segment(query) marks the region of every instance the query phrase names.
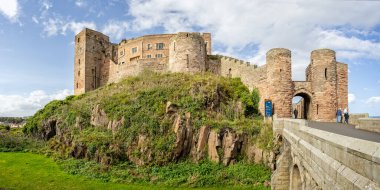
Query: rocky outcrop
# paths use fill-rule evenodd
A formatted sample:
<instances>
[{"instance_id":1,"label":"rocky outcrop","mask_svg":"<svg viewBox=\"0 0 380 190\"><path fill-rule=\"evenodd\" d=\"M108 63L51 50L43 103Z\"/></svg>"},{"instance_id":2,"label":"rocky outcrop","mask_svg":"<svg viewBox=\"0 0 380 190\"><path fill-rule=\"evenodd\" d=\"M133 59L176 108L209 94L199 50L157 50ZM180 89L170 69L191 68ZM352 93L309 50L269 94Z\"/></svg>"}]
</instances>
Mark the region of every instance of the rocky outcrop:
<instances>
[{"instance_id":1,"label":"rocky outcrop","mask_svg":"<svg viewBox=\"0 0 380 190\"><path fill-rule=\"evenodd\" d=\"M229 165L230 163L234 163L236 162L236 158L241 151L243 142L243 139L242 134L237 134L237 133L230 130L231 129L227 129L224 131L222 145L224 154L223 157L223 164L225 165Z\"/></svg>"},{"instance_id":2,"label":"rocky outcrop","mask_svg":"<svg viewBox=\"0 0 380 190\"><path fill-rule=\"evenodd\" d=\"M176 116L173 126L173 130L176 135L176 139L174 151L173 150L174 159L178 159L187 155L188 155L191 149L192 142L193 136L193 130L190 119L191 118L190 113L185 113L186 120L184 124L180 115Z\"/></svg>"},{"instance_id":3,"label":"rocky outcrop","mask_svg":"<svg viewBox=\"0 0 380 190\"><path fill-rule=\"evenodd\" d=\"M98 126L107 126L109 122L109 120L104 110L100 108L100 105L96 105L92 110L91 117L91 125Z\"/></svg>"},{"instance_id":4,"label":"rocky outcrop","mask_svg":"<svg viewBox=\"0 0 380 190\"><path fill-rule=\"evenodd\" d=\"M96 105L92 110L91 119L91 125L99 127L104 127L110 130L114 133L123 125L125 121L124 117L118 120L110 120L104 110L100 108L100 105Z\"/></svg>"},{"instance_id":5,"label":"rocky outcrop","mask_svg":"<svg viewBox=\"0 0 380 190\"><path fill-rule=\"evenodd\" d=\"M57 121L55 120L48 120L43 123L42 133L39 134L41 134L41 138L45 140L48 140L56 135Z\"/></svg>"},{"instance_id":6,"label":"rocky outcrop","mask_svg":"<svg viewBox=\"0 0 380 190\"><path fill-rule=\"evenodd\" d=\"M194 147L192 150L193 160L197 162L201 160L205 157L207 153L207 149L206 148L208 144L208 142L210 131L210 127L206 126L202 126L199 131L198 137L196 138L195 136L194 140L195 139L193 146Z\"/></svg>"},{"instance_id":7,"label":"rocky outcrop","mask_svg":"<svg viewBox=\"0 0 380 190\"><path fill-rule=\"evenodd\" d=\"M216 162L220 162L218 153L217 148L219 144L218 142L219 138L218 137L218 133L216 131L212 130L211 130L208 141L208 157L211 161Z\"/></svg>"}]
</instances>

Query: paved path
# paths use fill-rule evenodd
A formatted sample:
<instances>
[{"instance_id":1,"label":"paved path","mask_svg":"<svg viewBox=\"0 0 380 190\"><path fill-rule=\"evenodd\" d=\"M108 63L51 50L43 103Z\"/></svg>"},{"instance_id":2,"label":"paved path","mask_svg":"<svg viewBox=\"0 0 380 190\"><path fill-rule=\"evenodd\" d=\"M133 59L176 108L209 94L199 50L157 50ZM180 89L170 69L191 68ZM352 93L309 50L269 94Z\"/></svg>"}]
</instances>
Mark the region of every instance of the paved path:
<instances>
[{"instance_id":1,"label":"paved path","mask_svg":"<svg viewBox=\"0 0 380 190\"><path fill-rule=\"evenodd\" d=\"M380 133L366 131L364 130L355 129L355 126L353 125L339 123L327 122L322 122L308 121L308 126L314 128L334 133L342 135L361 139L380 143Z\"/></svg>"}]
</instances>

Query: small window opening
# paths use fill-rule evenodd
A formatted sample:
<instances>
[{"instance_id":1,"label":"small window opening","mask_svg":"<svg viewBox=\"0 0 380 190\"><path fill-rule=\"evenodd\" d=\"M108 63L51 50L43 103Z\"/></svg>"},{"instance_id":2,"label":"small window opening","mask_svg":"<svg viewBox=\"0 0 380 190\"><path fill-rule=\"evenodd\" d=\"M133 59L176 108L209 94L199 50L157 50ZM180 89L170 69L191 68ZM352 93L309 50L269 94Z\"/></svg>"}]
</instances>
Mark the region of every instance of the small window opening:
<instances>
[{"instance_id":1,"label":"small window opening","mask_svg":"<svg viewBox=\"0 0 380 190\"><path fill-rule=\"evenodd\" d=\"M80 87L79 86L77 82L76 84L76 88Z\"/></svg>"},{"instance_id":2,"label":"small window opening","mask_svg":"<svg viewBox=\"0 0 380 190\"><path fill-rule=\"evenodd\" d=\"M78 59L78 63L80 67L80 59Z\"/></svg>"},{"instance_id":3,"label":"small window opening","mask_svg":"<svg viewBox=\"0 0 380 190\"><path fill-rule=\"evenodd\" d=\"M189 56L190 55L186 54L187 68L189 68Z\"/></svg>"},{"instance_id":4,"label":"small window opening","mask_svg":"<svg viewBox=\"0 0 380 190\"><path fill-rule=\"evenodd\" d=\"M317 104L317 116L319 112L319 104Z\"/></svg>"},{"instance_id":5,"label":"small window opening","mask_svg":"<svg viewBox=\"0 0 380 190\"><path fill-rule=\"evenodd\" d=\"M77 40L78 44L80 42L80 38L78 36Z\"/></svg>"},{"instance_id":6,"label":"small window opening","mask_svg":"<svg viewBox=\"0 0 380 190\"><path fill-rule=\"evenodd\" d=\"M326 81L327 79L327 68L325 68L325 72L324 73Z\"/></svg>"},{"instance_id":7,"label":"small window opening","mask_svg":"<svg viewBox=\"0 0 380 190\"><path fill-rule=\"evenodd\" d=\"M186 36L189 37L189 34L187 32Z\"/></svg>"},{"instance_id":8,"label":"small window opening","mask_svg":"<svg viewBox=\"0 0 380 190\"><path fill-rule=\"evenodd\" d=\"M78 71L78 76L80 76L80 71Z\"/></svg>"},{"instance_id":9,"label":"small window opening","mask_svg":"<svg viewBox=\"0 0 380 190\"><path fill-rule=\"evenodd\" d=\"M176 43L174 42L173 41L174 51L176 51Z\"/></svg>"}]
</instances>

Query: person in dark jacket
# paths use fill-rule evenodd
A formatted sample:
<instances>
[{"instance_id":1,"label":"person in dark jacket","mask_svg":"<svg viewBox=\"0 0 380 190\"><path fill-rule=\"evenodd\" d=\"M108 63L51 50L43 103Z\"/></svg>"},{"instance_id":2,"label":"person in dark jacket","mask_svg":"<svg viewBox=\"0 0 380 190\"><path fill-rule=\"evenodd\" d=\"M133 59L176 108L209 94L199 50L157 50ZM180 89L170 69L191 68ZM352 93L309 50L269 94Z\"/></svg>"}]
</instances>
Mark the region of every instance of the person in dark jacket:
<instances>
[{"instance_id":1,"label":"person in dark jacket","mask_svg":"<svg viewBox=\"0 0 380 190\"><path fill-rule=\"evenodd\" d=\"M342 116L342 112L341 108L339 108L336 113L337 124L338 123L342 122L341 121Z\"/></svg>"},{"instance_id":2,"label":"person in dark jacket","mask_svg":"<svg viewBox=\"0 0 380 190\"><path fill-rule=\"evenodd\" d=\"M349 114L347 108L345 108L344 111L344 123L348 124L349 116Z\"/></svg>"},{"instance_id":3,"label":"person in dark jacket","mask_svg":"<svg viewBox=\"0 0 380 190\"><path fill-rule=\"evenodd\" d=\"M297 119L298 114L298 110L297 109L293 109L295 110L293 111L295 119Z\"/></svg>"}]
</instances>

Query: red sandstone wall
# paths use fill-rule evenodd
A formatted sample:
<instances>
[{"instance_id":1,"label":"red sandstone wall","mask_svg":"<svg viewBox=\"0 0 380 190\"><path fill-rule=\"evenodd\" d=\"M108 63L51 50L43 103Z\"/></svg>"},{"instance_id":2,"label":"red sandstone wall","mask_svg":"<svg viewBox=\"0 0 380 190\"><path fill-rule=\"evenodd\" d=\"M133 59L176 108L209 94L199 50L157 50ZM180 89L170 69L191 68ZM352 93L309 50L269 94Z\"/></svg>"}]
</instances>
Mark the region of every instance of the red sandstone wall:
<instances>
[{"instance_id":1,"label":"red sandstone wall","mask_svg":"<svg viewBox=\"0 0 380 190\"><path fill-rule=\"evenodd\" d=\"M348 108L348 68L347 64L341 63L337 63L337 92L338 108L342 108L343 109Z\"/></svg>"},{"instance_id":2,"label":"red sandstone wall","mask_svg":"<svg viewBox=\"0 0 380 190\"><path fill-rule=\"evenodd\" d=\"M267 97L272 100L274 114L277 114L278 117L290 118L291 116L293 92L293 84L291 74L291 53L289 50L281 48L275 48L277 49L272 49L268 51L266 55L267 69Z\"/></svg>"},{"instance_id":3,"label":"red sandstone wall","mask_svg":"<svg viewBox=\"0 0 380 190\"><path fill-rule=\"evenodd\" d=\"M326 121L333 121L337 110L337 66L335 56L335 52L331 50L327 49L322 49L318 50L314 50L311 54L311 58L312 62L310 66L311 71L311 75L312 91L314 93L312 98L313 120Z\"/></svg>"}]
</instances>

